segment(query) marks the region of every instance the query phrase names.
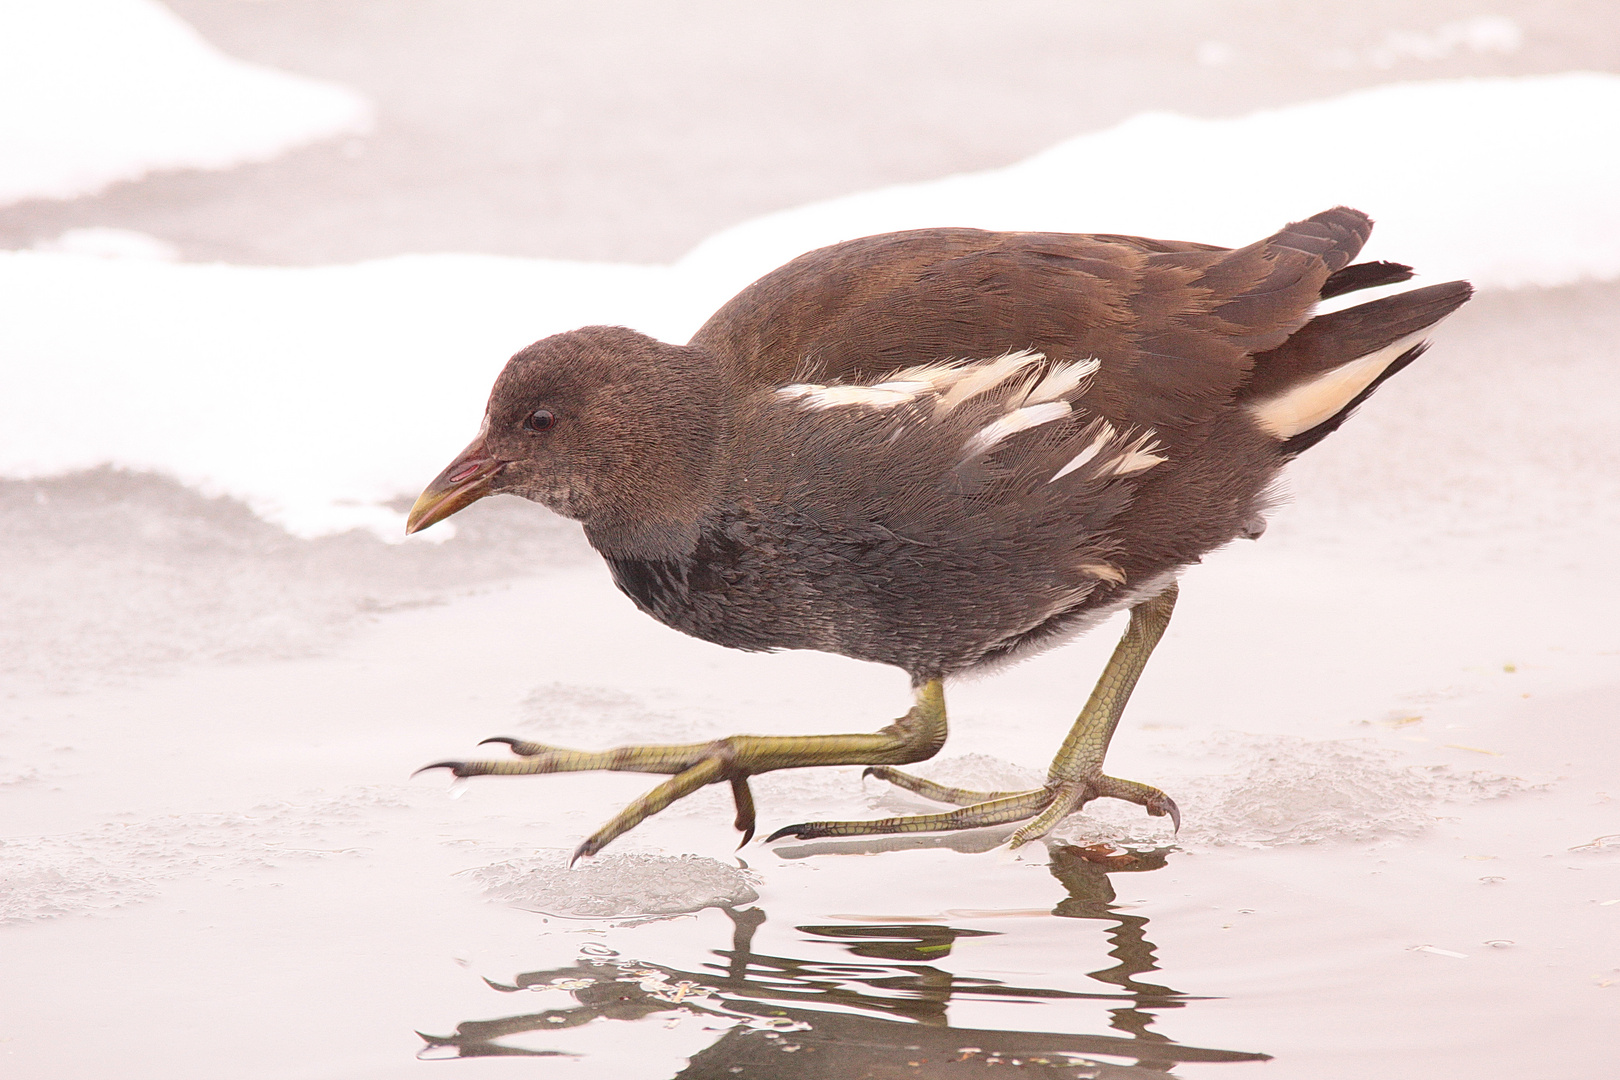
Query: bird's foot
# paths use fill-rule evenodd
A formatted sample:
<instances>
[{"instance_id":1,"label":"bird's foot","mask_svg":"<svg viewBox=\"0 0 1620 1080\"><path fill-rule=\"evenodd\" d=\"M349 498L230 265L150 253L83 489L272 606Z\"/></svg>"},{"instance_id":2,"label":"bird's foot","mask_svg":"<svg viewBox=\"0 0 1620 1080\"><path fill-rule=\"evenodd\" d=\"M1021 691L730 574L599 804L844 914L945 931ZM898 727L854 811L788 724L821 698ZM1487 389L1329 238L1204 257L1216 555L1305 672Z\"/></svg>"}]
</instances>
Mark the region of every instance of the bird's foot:
<instances>
[{"instance_id":1,"label":"bird's foot","mask_svg":"<svg viewBox=\"0 0 1620 1080\"><path fill-rule=\"evenodd\" d=\"M1118 798L1144 806L1150 816L1169 816L1178 832L1181 818L1175 802L1158 788L1097 773L1085 778L1053 781L1040 788L1019 792L980 792L948 787L886 767L868 768L867 773L934 800L956 804L962 809L938 814L916 815L867 821L807 822L778 829L766 842L788 837L811 839L970 829L1030 819L1008 839L1013 848L1046 835L1064 818L1098 797Z\"/></svg>"},{"instance_id":2,"label":"bird's foot","mask_svg":"<svg viewBox=\"0 0 1620 1080\"><path fill-rule=\"evenodd\" d=\"M1053 793L1050 802L1030 821L1009 838L1010 847L1016 848L1032 840L1044 837L1065 817L1097 798L1115 798L1142 805L1150 817L1170 816L1174 832L1180 833L1180 812L1174 800L1161 790L1145 784L1105 775L1099 771L1088 777L1050 781L1043 790Z\"/></svg>"},{"instance_id":3,"label":"bird's foot","mask_svg":"<svg viewBox=\"0 0 1620 1080\"><path fill-rule=\"evenodd\" d=\"M739 759L746 737L719 740L703 744L623 747L603 752L575 751L507 737L494 737L479 744L505 743L518 757L501 761L439 761L416 771L444 768L458 778L485 775L522 775L595 770L673 774L670 780L663 782L632 803L577 846L570 862L596 853L620 835L677 800L709 784L724 780L730 783L736 807L736 825L745 845L755 832L755 810L745 765Z\"/></svg>"},{"instance_id":4,"label":"bird's foot","mask_svg":"<svg viewBox=\"0 0 1620 1080\"><path fill-rule=\"evenodd\" d=\"M577 751L501 736L484 742L506 744L517 757L495 761L441 761L417 771L444 768L457 777L488 775L525 775L598 770L666 774L667 779L630 804L578 846L573 858L595 854L617 837L664 808L710 783L729 782L736 805L736 825L746 845L755 830L755 808L748 777L777 769L818 766L910 762L926 759L938 750L945 737L944 699L940 681L934 679L918 687L916 705L904 716L874 734L799 736L736 736L699 744L630 746L604 751ZM1018 820L1028 813L1005 819Z\"/></svg>"}]
</instances>

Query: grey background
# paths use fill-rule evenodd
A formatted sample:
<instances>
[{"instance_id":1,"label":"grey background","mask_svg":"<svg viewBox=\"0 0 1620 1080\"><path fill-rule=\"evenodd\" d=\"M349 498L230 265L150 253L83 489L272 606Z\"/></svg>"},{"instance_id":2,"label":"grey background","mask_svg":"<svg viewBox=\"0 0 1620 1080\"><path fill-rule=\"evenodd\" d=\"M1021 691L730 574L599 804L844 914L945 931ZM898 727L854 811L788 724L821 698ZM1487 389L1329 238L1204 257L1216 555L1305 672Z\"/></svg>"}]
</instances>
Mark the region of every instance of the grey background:
<instances>
[{"instance_id":1,"label":"grey background","mask_svg":"<svg viewBox=\"0 0 1620 1080\"><path fill-rule=\"evenodd\" d=\"M555 2L528 0L169 0L169 6L229 55L348 84L377 103L374 135L304 148L275 161L220 173L180 172L117 186L100 197L0 207L0 246L26 246L76 226L107 225L147 232L175 243L187 259L279 264L339 262L407 252L458 251L634 262L671 261L712 232L758 214L878 186L997 166L1148 109L1221 117L1391 81L1620 68L1620 5L1608 0L1554 2L1167 0L1128 3L1069 0L742 0ZM1458 49L1441 60L1379 56L1391 33L1422 33L1480 15L1509 16L1524 34L1513 54Z\"/></svg>"}]
</instances>

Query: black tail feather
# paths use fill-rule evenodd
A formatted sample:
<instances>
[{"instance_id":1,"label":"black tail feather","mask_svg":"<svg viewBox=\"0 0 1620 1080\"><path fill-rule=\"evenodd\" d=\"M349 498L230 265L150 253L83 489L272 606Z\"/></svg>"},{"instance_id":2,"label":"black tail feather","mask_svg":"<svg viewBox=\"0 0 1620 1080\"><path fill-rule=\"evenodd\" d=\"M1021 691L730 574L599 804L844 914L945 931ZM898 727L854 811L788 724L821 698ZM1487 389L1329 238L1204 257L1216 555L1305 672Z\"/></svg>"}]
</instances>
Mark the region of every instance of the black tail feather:
<instances>
[{"instance_id":1,"label":"black tail feather","mask_svg":"<svg viewBox=\"0 0 1620 1080\"><path fill-rule=\"evenodd\" d=\"M1349 265L1331 274L1323 285L1319 295L1324 300L1358 290L1394 284L1408 280L1413 276L1412 266L1386 261L1377 261Z\"/></svg>"},{"instance_id":2,"label":"black tail feather","mask_svg":"<svg viewBox=\"0 0 1620 1080\"><path fill-rule=\"evenodd\" d=\"M1248 382L1240 392L1241 399L1265 400L1337 367L1388 346L1403 337L1417 333L1440 321L1469 299L1473 290L1467 282L1455 281L1425 287L1367 302L1314 318L1276 349L1256 355Z\"/></svg>"}]
</instances>

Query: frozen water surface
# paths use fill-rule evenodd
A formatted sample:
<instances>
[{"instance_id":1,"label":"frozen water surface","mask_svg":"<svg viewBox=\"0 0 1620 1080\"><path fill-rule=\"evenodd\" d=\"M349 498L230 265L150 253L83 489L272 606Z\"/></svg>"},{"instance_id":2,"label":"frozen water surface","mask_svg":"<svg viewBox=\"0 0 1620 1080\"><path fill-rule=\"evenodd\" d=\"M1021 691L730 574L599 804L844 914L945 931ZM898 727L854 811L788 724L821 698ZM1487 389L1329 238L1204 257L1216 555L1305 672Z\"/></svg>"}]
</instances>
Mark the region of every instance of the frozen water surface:
<instances>
[{"instance_id":1,"label":"frozen water surface","mask_svg":"<svg viewBox=\"0 0 1620 1080\"><path fill-rule=\"evenodd\" d=\"M944 2L928 6L818 4L803 55L883 57L860 107L927 80L916 56L991 56L995 82L923 102L951 137L894 139L891 156L957 161L937 144L1077 106L1056 91L1082 74L1087 121L989 159L759 195L774 205L933 177L735 226L672 267L438 254L305 269L197 264L191 227L160 228L172 192L280 182L354 150L318 147L272 167L160 178L100 204L36 202L0 215L27 250L4 254L0 482L0 1072L9 1077L384 1078L441 1075L604 1078L1123 1077L1600 1077L1620 1052L1620 643L1613 538L1620 533L1620 304L1613 185L1620 93L1602 9L1364 5L1314 38L1269 8L1264 28L1231 5L1197 5L1137 40L1088 7L1020 5L1053 25L1065 67ZM1480 275L1489 288L1443 327L1434 349L1289 473L1296 494L1258 544L1234 544L1195 569L1110 753L1111 771L1170 789L1186 812L1181 834L1125 805L1093 805L1044 843L1009 852L1002 832L737 846L728 795L713 787L679 803L571 870L565 853L652 781L611 773L446 782L411 772L501 734L580 746L877 728L909 704L902 674L821 654L741 655L678 636L633 611L573 526L515 499L472 506L431 542L383 543L414 491L471 435L489 378L512 347L581 321L626 321L679 336L731 285L833 234L938 222L1127 229L1238 241L1339 198L1372 200L1386 254ZM0 96L5 129L65 133L54 151L0 165L4 191L69 193L178 163L217 169L366 124L371 106L350 89L228 59L154 4L86 0L46 16L4 7L0 24L36 25L22 94ZM1112 646L1117 622L1062 650L950 691L952 741L918 771L959 787L1006 788L1036 783ZM232 4L184 0L265 62L350 48L346 21L382 18L432 42L421 63L478 53L410 3ZM844 767L757 777L760 825L914 812L930 805ZM1280 139L1295 157L1269 190L1209 168L1203 206L1087 164L1111 148L1162 161L1168 138L1241 157ZM606 187L590 230L644 252L690 230ZM552 13L545 62L601 89L600 66L566 57L579 28ZM374 59L378 147L403 146L388 84L419 78ZM1209 117L1187 89L1244 70L1213 119L1122 118L1166 106ZM1397 150L1398 168L1319 136L1326 123ZM647 6L638 18L707 58L701 32ZM71 96L124 81L131 124ZM423 222L416 193L386 187L376 213ZM191 102L185 123L149 128L158 90ZM510 144L451 173L501 176ZM323 28L301 53L274 20ZM655 167L643 187L711 183ZM872 10L906 35L859 37ZM741 88L735 69L704 60L705 77ZM483 214L480 187L443 220ZM715 189L762 188L765 165ZM258 250L256 210L233 251ZM373 230L358 248L411 251ZM209 135L219 105L242 121Z\"/></svg>"},{"instance_id":2,"label":"frozen water surface","mask_svg":"<svg viewBox=\"0 0 1620 1080\"><path fill-rule=\"evenodd\" d=\"M735 854L728 802L714 788L662 814L572 871L563 852L643 788L647 777L598 774L470 781L452 801L441 778L404 779L415 766L557 717L558 737L595 747L624 739L871 728L906 705L898 673L812 653L749 657L683 638L639 616L588 561L370 618L314 657L249 659L50 694L13 679L0 746L10 836L4 841L7 1050L23 1075L130 1075L129 1062L160 1063L166 1075L323 1076L402 1076L426 1060L478 1057L495 1073L616 1077L948 1075L1018 1062L1052 1076L1238 1075L1271 1054L1266 1076L1353 1076L1374 1060L1383 1074L1577 1075L1610 1042L1620 864L1612 809L1615 646L1605 610L1558 599L1517 597L1507 611L1478 571L1322 559L1285 540L1222 552L1184 581L1185 602L1121 732L1110 767L1174 790L1188 814L1182 836L1121 806L1073 819L1050 844L1008 853L995 833L750 846ZM953 693L953 743L925 772L952 783L1019 784L1037 775L1111 643L1106 632ZM842 768L760 777L761 824L912 809L915 801ZM95 1016L96 1039L46 1037Z\"/></svg>"}]
</instances>

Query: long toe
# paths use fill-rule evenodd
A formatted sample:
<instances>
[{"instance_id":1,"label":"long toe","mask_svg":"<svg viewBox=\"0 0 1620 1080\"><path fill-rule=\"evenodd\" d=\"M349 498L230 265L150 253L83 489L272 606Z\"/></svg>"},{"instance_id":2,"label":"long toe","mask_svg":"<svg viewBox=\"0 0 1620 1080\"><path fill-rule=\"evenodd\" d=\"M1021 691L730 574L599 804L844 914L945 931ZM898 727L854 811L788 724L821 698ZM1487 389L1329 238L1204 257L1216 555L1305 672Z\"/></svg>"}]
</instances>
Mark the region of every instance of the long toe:
<instances>
[{"instance_id":1,"label":"long toe","mask_svg":"<svg viewBox=\"0 0 1620 1080\"><path fill-rule=\"evenodd\" d=\"M1051 799L1052 791L1042 788L1008 795L943 813L860 821L833 821L800 823L779 829L765 839L767 843L790 836L801 840L941 831L956 831L1010 823L1037 815Z\"/></svg>"},{"instance_id":2,"label":"long toe","mask_svg":"<svg viewBox=\"0 0 1620 1080\"><path fill-rule=\"evenodd\" d=\"M890 765L922 760L936 752L945 739L946 725L942 683L934 678L917 687L913 709L878 732L867 734L795 736L737 736L696 744L626 746L604 751L583 751L552 747L504 736L485 741L508 745L517 756L499 761L444 761L425 767L450 769L457 777L480 775L528 775L596 770L661 774L671 777L634 801L577 847L574 859L595 854L617 837L674 802L709 784L729 781L736 805L736 826L747 844L755 829L755 805L747 777L780 769L844 765ZM928 826L891 821L889 831L920 831ZM861 823L846 828L834 823L837 834L855 835ZM823 826L797 826L802 831ZM776 835L792 834L795 826Z\"/></svg>"},{"instance_id":3,"label":"long toe","mask_svg":"<svg viewBox=\"0 0 1620 1080\"><path fill-rule=\"evenodd\" d=\"M936 802L941 802L959 806L967 806L1011 797L1021 793L1013 791L983 791L950 787L885 766L872 766L863 771L863 778L870 777L882 780Z\"/></svg>"},{"instance_id":4,"label":"long toe","mask_svg":"<svg viewBox=\"0 0 1620 1080\"><path fill-rule=\"evenodd\" d=\"M1142 805L1151 817L1170 816L1175 833L1179 833L1181 821L1179 808L1173 799L1161 789L1144 784L1104 775L1097 777L1090 782L1092 794L1090 798L1116 798Z\"/></svg>"}]
</instances>

